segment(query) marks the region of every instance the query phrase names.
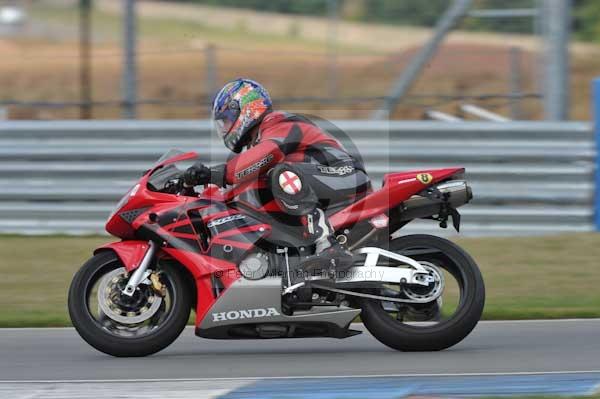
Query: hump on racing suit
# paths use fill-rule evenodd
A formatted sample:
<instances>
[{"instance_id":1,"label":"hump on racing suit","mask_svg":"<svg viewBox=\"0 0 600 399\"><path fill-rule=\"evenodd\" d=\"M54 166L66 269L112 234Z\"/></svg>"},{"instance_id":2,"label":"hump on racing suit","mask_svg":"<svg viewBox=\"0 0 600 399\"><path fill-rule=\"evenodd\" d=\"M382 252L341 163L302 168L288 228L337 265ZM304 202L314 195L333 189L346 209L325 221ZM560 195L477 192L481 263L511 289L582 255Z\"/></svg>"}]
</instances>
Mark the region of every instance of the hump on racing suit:
<instances>
[{"instance_id":1,"label":"hump on racing suit","mask_svg":"<svg viewBox=\"0 0 600 399\"><path fill-rule=\"evenodd\" d=\"M223 173L226 184L237 184L255 179L271 169L270 187L275 193L274 198L282 211L289 213L290 209L283 204L280 199L294 206L293 199L299 200L304 197L295 194L304 194L310 198L313 192L318 202L317 206L326 210L328 214L362 197L371 190L370 182L362 162L348 153L338 140L326 133L305 117L283 112L271 112L265 116L253 141L249 145L248 149L230 159L225 166ZM289 179L279 178L286 175L290 171L302 181L299 193L289 192L294 186ZM263 205L266 199L262 196Z\"/></svg>"}]
</instances>

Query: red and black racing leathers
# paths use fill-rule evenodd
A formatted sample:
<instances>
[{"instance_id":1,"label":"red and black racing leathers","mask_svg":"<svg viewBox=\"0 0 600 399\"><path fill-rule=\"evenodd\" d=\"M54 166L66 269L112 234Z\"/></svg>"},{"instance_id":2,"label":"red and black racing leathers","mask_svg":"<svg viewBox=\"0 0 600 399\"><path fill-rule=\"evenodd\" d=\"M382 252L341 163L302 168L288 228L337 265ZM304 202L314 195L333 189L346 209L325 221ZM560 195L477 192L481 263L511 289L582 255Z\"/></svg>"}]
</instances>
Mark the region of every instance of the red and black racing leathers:
<instances>
[{"instance_id":1,"label":"red and black racing leathers","mask_svg":"<svg viewBox=\"0 0 600 399\"><path fill-rule=\"evenodd\" d=\"M211 168L211 182L220 186L233 185L257 178L279 163L290 163L302 171L303 177L326 207L334 203L345 202L365 193L371 187L362 163L347 152L340 143L306 118L283 112L272 112L267 114L259 126L257 134L246 150L230 158L225 164Z\"/></svg>"}]
</instances>

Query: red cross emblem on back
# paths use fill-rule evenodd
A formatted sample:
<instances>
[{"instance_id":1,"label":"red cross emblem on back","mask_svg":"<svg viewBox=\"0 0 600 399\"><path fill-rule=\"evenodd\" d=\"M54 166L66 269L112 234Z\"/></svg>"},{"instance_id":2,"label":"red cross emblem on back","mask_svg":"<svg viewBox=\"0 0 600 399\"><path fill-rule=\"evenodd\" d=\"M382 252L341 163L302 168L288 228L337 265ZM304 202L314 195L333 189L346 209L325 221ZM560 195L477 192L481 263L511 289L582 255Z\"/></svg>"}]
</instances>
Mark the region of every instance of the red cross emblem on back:
<instances>
[{"instance_id":1,"label":"red cross emblem on back","mask_svg":"<svg viewBox=\"0 0 600 399\"><path fill-rule=\"evenodd\" d=\"M285 171L279 175L279 184L283 191L288 194L292 195L296 194L300 192L302 188L302 183L298 175L290 171Z\"/></svg>"}]
</instances>

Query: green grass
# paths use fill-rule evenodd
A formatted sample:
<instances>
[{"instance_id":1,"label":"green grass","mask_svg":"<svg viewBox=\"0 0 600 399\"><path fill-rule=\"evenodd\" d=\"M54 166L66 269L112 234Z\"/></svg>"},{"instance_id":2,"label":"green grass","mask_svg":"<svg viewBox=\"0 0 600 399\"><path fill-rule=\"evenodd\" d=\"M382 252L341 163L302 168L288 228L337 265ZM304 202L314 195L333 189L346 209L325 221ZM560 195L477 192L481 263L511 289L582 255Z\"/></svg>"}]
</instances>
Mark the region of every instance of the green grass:
<instances>
[{"instance_id":1,"label":"green grass","mask_svg":"<svg viewBox=\"0 0 600 399\"><path fill-rule=\"evenodd\" d=\"M274 47L282 49L295 49L307 51L326 52L328 48L328 42L321 40L313 40L289 34L282 34L262 33L249 30L241 23L232 28L224 28L195 21L170 18L153 17L138 17L138 32L139 40L178 47L186 47L190 40L199 39L203 41L236 48L246 48L250 50L258 48L270 49ZM62 26L77 26L79 17L78 9L74 7L54 6L36 3L32 7L30 12L33 19L58 28ZM103 42L109 41L116 42L121 41L122 21L122 15L103 11L95 8L92 13L92 25L95 36ZM345 53L370 53L374 52L367 46L348 45L340 45L338 51Z\"/></svg>"},{"instance_id":2,"label":"green grass","mask_svg":"<svg viewBox=\"0 0 600 399\"><path fill-rule=\"evenodd\" d=\"M600 291L596 288L600 277L600 234L591 233L545 237L474 239L463 239L457 240L474 258L481 268L486 285L487 299L484 316L488 319L513 319L595 317L600 317Z\"/></svg>"},{"instance_id":3,"label":"green grass","mask_svg":"<svg viewBox=\"0 0 600 399\"><path fill-rule=\"evenodd\" d=\"M576 234L550 237L459 239L458 243L471 253L480 266L486 283L487 299L484 319L564 318L587 317L600 317L600 292L597 288L597 283L600 279L600 234ZM68 287L73 274L91 255L92 250L103 243L110 241L110 237L36 237L0 236L0 327L33 326L55 326L70 325L66 309L66 299Z\"/></svg>"},{"instance_id":4,"label":"green grass","mask_svg":"<svg viewBox=\"0 0 600 399\"><path fill-rule=\"evenodd\" d=\"M110 239L106 237L84 237L78 238L58 236L54 237L34 237L0 236L0 326L6 327L29 326L60 326L69 324L66 306L67 293L70 281L75 272L91 255L91 250Z\"/></svg>"}]
</instances>

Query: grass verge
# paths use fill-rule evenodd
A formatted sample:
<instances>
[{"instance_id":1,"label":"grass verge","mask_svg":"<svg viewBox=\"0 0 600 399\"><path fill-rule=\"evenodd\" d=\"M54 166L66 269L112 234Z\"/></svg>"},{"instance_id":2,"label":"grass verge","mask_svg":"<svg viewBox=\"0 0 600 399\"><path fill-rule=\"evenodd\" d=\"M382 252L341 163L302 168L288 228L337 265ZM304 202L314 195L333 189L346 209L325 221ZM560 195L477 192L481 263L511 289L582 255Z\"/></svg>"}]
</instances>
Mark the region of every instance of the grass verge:
<instances>
[{"instance_id":1,"label":"grass verge","mask_svg":"<svg viewBox=\"0 0 600 399\"><path fill-rule=\"evenodd\" d=\"M548 237L506 238L463 238L455 240L471 254L480 266L486 283L487 297L484 319L572 318L600 317L600 291L595 287L600 278L600 234L574 234ZM92 249L112 239L108 237L69 237L63 236L41 237L0 236L0 327L49 326L64 326L70 324L66 308L66 297L71 278L75 272L91 255Z\"/></svg>"}]
</instances>

